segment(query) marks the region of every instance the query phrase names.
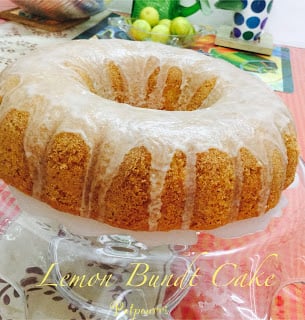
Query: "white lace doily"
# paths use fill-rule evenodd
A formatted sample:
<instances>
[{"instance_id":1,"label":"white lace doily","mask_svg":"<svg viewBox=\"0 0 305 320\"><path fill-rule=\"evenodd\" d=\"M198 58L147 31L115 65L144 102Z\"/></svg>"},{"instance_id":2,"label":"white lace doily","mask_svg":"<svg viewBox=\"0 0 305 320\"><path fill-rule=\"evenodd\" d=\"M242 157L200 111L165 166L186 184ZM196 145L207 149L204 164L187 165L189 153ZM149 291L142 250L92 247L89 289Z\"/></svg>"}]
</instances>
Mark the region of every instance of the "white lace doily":
<instances>
[{"instance_id":1,"label":"white lace doily","mask_svg":"<svg viewBox=\"0 0 305 320\"><path fill-rule=\"evenodd\" d=\"M54 43L58 43L59 44L70 39L72 39L84 31L90 28L110 14L110 11L106 10L92 17L88 20L74 27L58 32L51 32L8 21L0 24L0 72L7 66L19 58L32 52L38 47Z\"/></svg>"}]
</instances>

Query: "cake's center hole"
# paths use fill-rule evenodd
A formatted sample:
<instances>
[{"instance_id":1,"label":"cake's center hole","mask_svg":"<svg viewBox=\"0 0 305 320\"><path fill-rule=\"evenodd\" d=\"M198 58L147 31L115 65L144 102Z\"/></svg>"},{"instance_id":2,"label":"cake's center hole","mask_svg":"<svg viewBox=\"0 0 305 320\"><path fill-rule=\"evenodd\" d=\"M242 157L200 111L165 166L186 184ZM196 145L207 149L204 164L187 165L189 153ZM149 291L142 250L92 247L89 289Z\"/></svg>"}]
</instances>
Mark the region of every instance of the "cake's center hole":
<instances>
[{"instance_id":1,"label":"cake's center hole","mask_svg":"<svg viewBox=\"0 0 305 320\"><path fill-rule=\"evenodd\" d=\"M205 76L200 73L194 73L184 70L177 66L155 66L148 69L152 71L143 70L146 72L135 72L131 75L129 70L129 65L126 69L126 61L122 66L111 61L103 65L103 74L96 77L93 71L90 73L80 66L77 66L67 62L66 65L76 71L90 91L106 99L112 100L121 103L126 103L135 107L172 111L191 111L207 107L214 103L218 98L219 93L213 90L216 84L217 78L214 76ZM147 63L143 63L143 68L147 67ZM214 95L210 98L212 91Z\"/></svg>"},{"instance_id":2,"label":"cake's center hole","mask_svg":"<svg viewBox=\"0 0 305 320\"><path fill-rule=\"evenodd\" d=\"M108 62L108 72L112 90L112 94L111 99L120 103L127 103L136 107L173 111L190 111L195 110L203 106L203 103L210 94L214 87L217 79L214 77L197 82L195 86L192 86L192 75L184 75L182 70L179 67L173 66L167 69L165 75L162 71L160 67L156 67L146 79L137 79L137 75L133 75L129 78L122 72L121 68L112 62Z\"/></svg>"}]
</instances>

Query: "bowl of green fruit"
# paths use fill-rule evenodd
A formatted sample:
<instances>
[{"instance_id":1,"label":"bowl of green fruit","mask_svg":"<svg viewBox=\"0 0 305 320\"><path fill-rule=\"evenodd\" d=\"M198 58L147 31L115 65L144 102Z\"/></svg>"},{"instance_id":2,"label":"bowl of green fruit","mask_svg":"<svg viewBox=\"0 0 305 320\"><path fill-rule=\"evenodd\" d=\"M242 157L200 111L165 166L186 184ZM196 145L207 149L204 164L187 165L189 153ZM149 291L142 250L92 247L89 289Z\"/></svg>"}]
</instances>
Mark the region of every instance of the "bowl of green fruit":
<instances>
[{"instance_id":1,"label":"bowl of green fruit","mask_svg":"<svg viewBox=\"0 0 305 320\"><path fill-rule=\"evenodd\" d=\"M137 41L152 41L175 46L184 47L190 47L195 42L197 38L206 33L205 27L200 27L192 24L187 18L180 16L170 19L159 19L158 11L152 7L146 7L141 12L139 18L121 18L115 22L123 30L124 30L131 39Z\"/></svg>"}]
</instances>

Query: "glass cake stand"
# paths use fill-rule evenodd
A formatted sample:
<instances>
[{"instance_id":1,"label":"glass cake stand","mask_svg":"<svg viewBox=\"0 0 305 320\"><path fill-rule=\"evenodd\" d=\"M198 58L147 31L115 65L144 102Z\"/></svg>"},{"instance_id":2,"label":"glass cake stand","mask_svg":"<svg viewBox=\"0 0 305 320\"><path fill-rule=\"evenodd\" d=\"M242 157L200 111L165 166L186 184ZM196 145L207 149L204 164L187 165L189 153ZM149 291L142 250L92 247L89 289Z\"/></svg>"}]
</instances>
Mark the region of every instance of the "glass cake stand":
<instances>
[{"instance_id":1,"label":"glass cake stand","mask_svg":"<svg viewBox=\"0 0 305 320\"><path fill-rule=\"evenodd\" d=\"M132 233L112 228L107 229L99 223L57 212L47 212L40 202L32 206L32 200L12 189L13 195L6 188L1 190L4 204L0 210L0 219L3 206L7 210L17 203L21 209L12 219L8 218L0 236L0 254L1 258L0 277L0 318L27 319L101 319L105 320L150 319L244 319L258 320L270 318L272 300L281 289L291 283L305 282L305 234L303 230L305 219L305 163L300 159L294 183L284 193L279 206L264 216L233 224L208 232Z\"/></svg>"}]
</instances>

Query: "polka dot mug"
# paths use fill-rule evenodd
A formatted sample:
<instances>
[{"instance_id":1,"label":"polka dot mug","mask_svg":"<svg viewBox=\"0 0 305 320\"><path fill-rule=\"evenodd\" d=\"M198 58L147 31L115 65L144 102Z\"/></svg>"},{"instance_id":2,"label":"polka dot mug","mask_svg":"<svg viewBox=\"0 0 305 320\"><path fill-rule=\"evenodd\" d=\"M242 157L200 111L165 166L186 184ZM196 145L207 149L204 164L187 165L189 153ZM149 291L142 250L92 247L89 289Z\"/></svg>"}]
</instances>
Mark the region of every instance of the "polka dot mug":
<instances>
[{"instance_id":1,"label":"polka dot mug","mask_svg":"<svg viewBox=\"0 0 305 320\"><path fill-rule=\"evenodd\" d=\"M234 13L234 18L233 37L244 40L259 40L260 37L266 24L273 4L273 0L242 0L243 6L242 10Z\"/></svg>"}]
</instances>

